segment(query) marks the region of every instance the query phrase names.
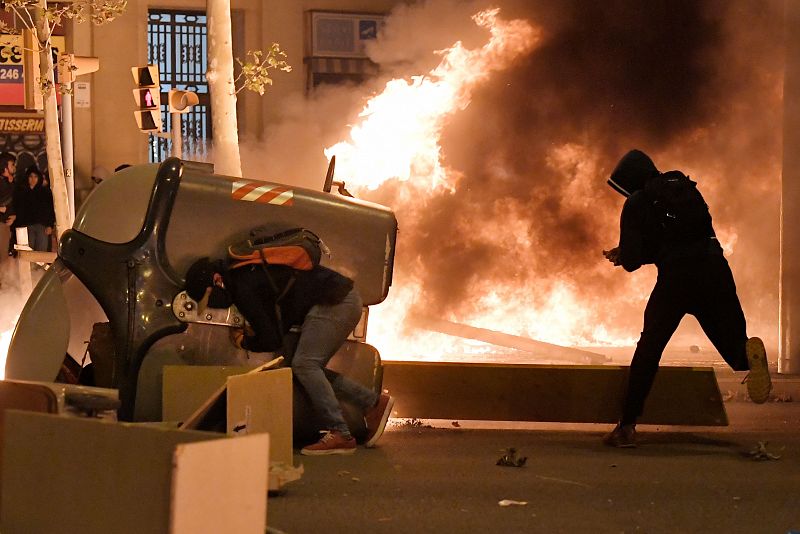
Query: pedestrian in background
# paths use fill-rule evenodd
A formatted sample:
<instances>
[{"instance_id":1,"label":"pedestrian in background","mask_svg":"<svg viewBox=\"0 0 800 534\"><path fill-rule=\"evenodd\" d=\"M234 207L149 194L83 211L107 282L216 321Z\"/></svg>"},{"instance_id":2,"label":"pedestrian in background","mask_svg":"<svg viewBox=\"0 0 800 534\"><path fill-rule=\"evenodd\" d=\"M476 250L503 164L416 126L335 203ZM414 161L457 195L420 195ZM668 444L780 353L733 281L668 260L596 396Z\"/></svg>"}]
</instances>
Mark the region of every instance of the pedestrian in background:
<instances>
[{"instance_id":1,"label":"pedestrian in background","mask_svg":"<svg viewBox=\"0 0 800 534\"><path fill-rule=\"evenodd\" d=\"M14 209L13 200L15 187L14 184L14 176L16 172L16 158L12 153L4 152L0 154L0 282L6 277L11 263L9 256L11 255L11 245L12 241L11 237L12 227L16 217Z\"/></svg>"},{"instance_id":2,"label":"pedestrian in background","mask_svg":"<svg viewBox=\"0 0 800 534\"><path fill-rule=\"evenodd\" d=\"M31 166L26 171L24 180L17 188L13 199L17 217L15 223L16 228L26 228L28 235L28 244L34 251L48 251L50 239L55 225L55 216L52 191L44 185L44 177L37 167Z\"/></svg>"}]
</instances>

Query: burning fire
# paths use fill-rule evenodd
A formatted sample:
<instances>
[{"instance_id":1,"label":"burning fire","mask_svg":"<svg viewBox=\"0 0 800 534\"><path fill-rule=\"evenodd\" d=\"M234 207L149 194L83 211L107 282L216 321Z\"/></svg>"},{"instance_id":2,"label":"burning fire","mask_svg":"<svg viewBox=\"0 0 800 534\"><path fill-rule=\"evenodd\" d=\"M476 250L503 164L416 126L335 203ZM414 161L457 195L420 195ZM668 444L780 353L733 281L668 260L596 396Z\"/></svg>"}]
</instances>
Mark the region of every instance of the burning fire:
<instances>
[{"instance_id":1,"label":"burning fire","mask_svg":"<svg viewBox=\"0 0 800 534\"><path fill-rule=\"evenodd\" d=\"M470 104L472 92L495 72L508 67L515 59L531 51L540 39L540 31L523 20L502 21L496 8L478 13L473 18L475 23L489 31L489 41L480 49L468 50L459 42L441 52L442 61L427 75L389 81L381 93L369 100L359 115L361 121L350 129L349 138L325 150L326 157L337 156L337 173L366 196L391 179L402 182L402 190L393 206L402 227L419 218L420 200L453 193L458 189L460 174L442 163L440 140L445 121ZM433 309L429 317L450 320L489 330L497 330L556 344L572 345L608 343L609 332L595 320L591 311L583 305L578 288L562 280L550 284L548 291L535 295L513 283L499 284L489 277L469 285L470 306L456 317L442 317ZM408 317L408 312L423 298L421 282L415 272L396 270L395 283L386 302L371 311L370 339L387 359L410 357L440 359L496 351L482 343L463 340L456 342L449 336L413 328L426 325L425 318ZM501 248L508 250L535 248L524 228L527 223L520 213L527 209L525 205L493 205L488 202L485 220L478 226L472 221L462 221L463 230L471 232L475 240L499 240ZM571 145L553 149L550 165L572 175L574 189L584 187L588 180L578 179L596 173L593 156L581 147ZM615 338L615 342L629 344L635 340ZM575 190L574 199L589 198ZM403 254L402 242L398 254Z\"/></svg>"},{"instance_id":2,"label":"burning fire","mask_svg":"<svg viewBox=\"0 0 800 534\"><path fill-rule=\"evenodd\" d=\"M409 183L409 187L427 191L442 189L451 191L455 188L458 175L442 165L439 141L444 122L448 117L469 105L473 89L488 79L492 72L506 68L517 57L531 50L539 39L539 32L523 20L503 21L498 18L499 8L476 13L473 18L476 24L489 30L491 38L481 49L467 50L459 41L448 49L439 52L442 56L441 63L426 76L412 76L411 80L395 79L387 83L383 92L369 100L359 116L362 120L350 130L350 141L340 142L324 151L328 159L336 155L337 173L347 177L347 183L353 186L374 190L387 180L396 179Z\"/></svg>"},{"instance_id":3,"label":"burning fire","mask_svg":"<svg viewBox=\"0 0 800 534\"><path fill-rule=\"evenodd\" d=\"M615 276L626 276L624 294L615 294L611 303L605 295L587 296L577 282L555 272L551 278L531 282L524 271L547 272L548 256L538 254L540 247L527 227L531 224L529 200L504 198L496 201L487 190L479 221L473 220L475 209L463 217L457 212L450 215L447 228L438 229L444 240L450 231L479 244L490 243L508 257L502 271L464 280L464 303L454 312L441 313L425 293L420 264L431 259L423 252L408 249L408 238L427 208L458 193L462 175L442 162L441 137L447 121L470 104L474 91L498 72L535 48L542 32L523 20L502 21L496 8L478 13L472 20L490 33L488 40L481 48L468 50L459 42L441 52L441 63L427 74L392 80L362 108L358 122L350 129L348 138L324 150L327 158L336 157L336 173L367 199L391 182L397 185L391 205L397 215L401 229L394 284L386 302L371 309L369 339L386 359L419 359L446 360L491 358L498 347L433 331L431 318L564 346L632 346L639 331L626 320L614 331L613 319L624 315L619 309L634 311L639 322L655 273L644 269L631 275L611 268L596 250L596 266L589 273L596 286ZM597 177L608 171L598 167L599 155L586 146L570 143L550 148L546 162L548 171L562 177L558 215L592 214ZM618 215L599 214L589 223L596 234L608 236L609 249L618 235ZM737 235L723 232L719 236L729 254ZM506 171L499 166L491 171L500 180ZM428 249L431 237L415 246ZM570 254L592 254L578 249Z\"/></svg>"}]
</instances>

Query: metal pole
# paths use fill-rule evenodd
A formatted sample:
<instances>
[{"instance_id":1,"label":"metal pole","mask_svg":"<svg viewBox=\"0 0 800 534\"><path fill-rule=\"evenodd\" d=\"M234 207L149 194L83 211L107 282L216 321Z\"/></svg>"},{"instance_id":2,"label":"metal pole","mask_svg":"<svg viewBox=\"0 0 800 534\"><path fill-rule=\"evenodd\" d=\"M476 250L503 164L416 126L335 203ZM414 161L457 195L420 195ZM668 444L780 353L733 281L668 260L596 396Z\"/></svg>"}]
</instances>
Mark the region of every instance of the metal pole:
<instances>
[{"instance_id":1,"label":"metal pole","mask_svg":"<svg viewBox=\"0 0 800 534\"><path fill-rule=\"evenodd\" d=\"M172 157L182 158L183 147L182 146L182 134L181 113L171 113L171 126L172 148Z\"/></svg>"},{"instance_id":2,"label":"metal pole","mask_svg":"<svg viewBox=\"0 0 800 534\"><path fill-rule=\"evenodd\" d=\"M780 246L779 313L780 314L778 372L787 374L800 373L800 339L794 331L800 326L800 227L797 223L797 213L800 213L800 153L797 149L800 145L800 34L793 30L800 28L800 5L796 2L786 2L786 43L784 85L783 150L783 158L780 217ZM798 324L794 323L798 316Z\"/></svg>"},{"instance_id":3,"label":"metal pole","mask_svg":"<svg viewBox=\"0 0 800 534\"><path fill-rule=\"evenodd\" d=\"M73 173L74 160L73 133L72 107L73 101L73 97L71 93L72 85L71 83L67 85L70 92L62 94L62 155L69 206L69 218L70 226L74 223L75 215L74 172Z\"/></svg>"}]
</instances>

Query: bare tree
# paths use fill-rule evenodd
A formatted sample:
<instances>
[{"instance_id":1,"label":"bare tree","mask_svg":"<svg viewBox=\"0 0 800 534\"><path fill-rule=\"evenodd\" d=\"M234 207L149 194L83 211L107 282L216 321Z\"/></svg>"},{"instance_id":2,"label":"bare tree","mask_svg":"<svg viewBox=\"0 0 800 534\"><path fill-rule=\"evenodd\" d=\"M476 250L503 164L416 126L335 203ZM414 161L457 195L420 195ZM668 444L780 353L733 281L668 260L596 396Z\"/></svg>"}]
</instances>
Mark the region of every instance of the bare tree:
<instances>
[{"instance_id":1,"label":"bare tree","mask_svg":"<svg viewBox=\"0 0 800 534\"><path fill-rule=\"evenodd\" d=\"M263 95L267 86L272 84L269 70L291 71L291 67L284 61L285 53L281 51L279 45L275 43L265 52L258 50L249 52L245 61L237 60L242 70L238 77L234 79L234 61L232 49L230 6L230 0L207 0L208 34L208 70L206 74L211 95L212 127L214 134L214 157L215 171L220 174L238 177L242 176L238 137L238 123L236 113L236 96L242 89L249 89Z\"/></svg>"}]
</instances>

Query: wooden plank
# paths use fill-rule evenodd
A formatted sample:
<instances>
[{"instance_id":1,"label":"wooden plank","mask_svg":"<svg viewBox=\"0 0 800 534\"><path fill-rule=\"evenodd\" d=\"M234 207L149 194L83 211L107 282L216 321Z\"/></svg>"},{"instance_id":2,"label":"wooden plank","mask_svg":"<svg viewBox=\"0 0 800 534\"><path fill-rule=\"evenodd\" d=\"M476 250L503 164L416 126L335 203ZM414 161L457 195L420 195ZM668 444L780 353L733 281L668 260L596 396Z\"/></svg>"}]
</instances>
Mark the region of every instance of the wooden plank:
<instances>
[{"instance_id":1,"label":"wooden plank","mask_svg":"<svg viewBox=\"0 0 800 534\"><path fill-rule=\"evenodd\" d=\"M601 364L609 360L605 355L583 350L544 342L530 338L444 320L432 318L419 319L414 325L423 329L457 337L471 339L498 346L510 348L535 354L542 360L573 362L583 364Z\"/></svg>"},{"instance_id":2,"label":"wooden plank","mask_svg":"<svg viewBox=\"0 0 800 534\"><path fill-rule=\"evenodd\" d=\"M384 386L396 399L393 415L397 417L464 420L615 423L620 415L627 380L628 366L472 364L386 361L384 365ZM661 367L639 423L646 424L725 426L728 421L713 369L709 367Z\"/></svg>"},{"instance_id":3,"label":"wooden plank","mask_svg":"<svg viewBox=\"0 0 800 534\"><path fill-rule=\"evenodd\" d=\"M19 260L34 263L45 263L50 264L54 262L57 256L56 252L37 251L21 249L17 249Z\"/></svg>"}]
</instances>

